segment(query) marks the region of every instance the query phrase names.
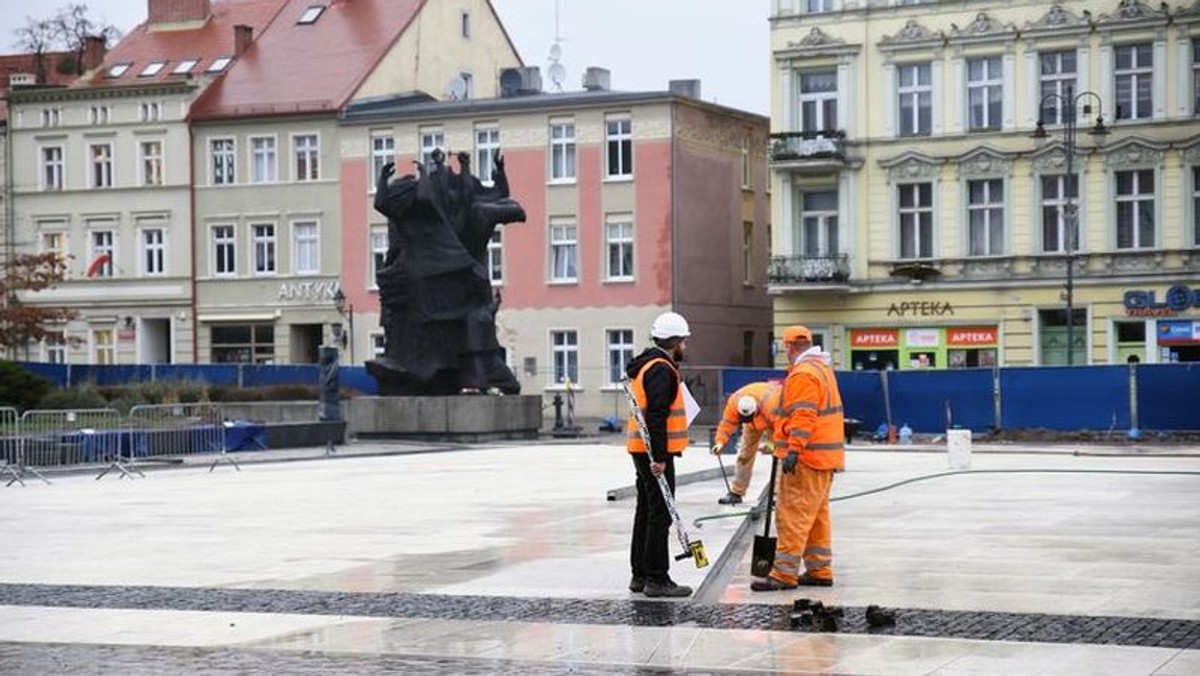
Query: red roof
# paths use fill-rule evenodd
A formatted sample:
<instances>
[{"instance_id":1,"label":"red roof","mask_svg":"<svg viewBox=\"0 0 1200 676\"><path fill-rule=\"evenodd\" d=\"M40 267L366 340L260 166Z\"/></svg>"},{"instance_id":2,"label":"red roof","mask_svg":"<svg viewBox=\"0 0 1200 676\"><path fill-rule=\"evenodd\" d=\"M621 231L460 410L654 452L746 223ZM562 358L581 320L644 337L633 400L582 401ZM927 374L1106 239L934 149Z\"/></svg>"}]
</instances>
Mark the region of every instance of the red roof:
<instances>
[{"instance_id":1,"label":"red roof","mask_svg":"<svg viewBox=\"0 0 1200 676\"><path fill-rule=\"evenodd\" d=\"M19 73L37 74L37 63L34 54L25 54L0 55L0 122L7 120L7 101L11 75ZM67 84L78 76L72 71L64 74L59 72L60 65L69 60L73 62L76 55L72 52L43 52L45 81L36 83L42 85Z\"/></svg>"},{"instance_id":2,"label":"red roof","mask_svg":"<svg viewBox=\"0 0 1200 676\"><path fill-rule=\"evenodd\" d=\"M201 77L216 59L234 57L234 25L246 25L252 27L256 36L263 31L287 0L213 0L211 4L212 17L195 28L155 29L145 22L136 27L107 54L100 68L96 70L90 82L78 82L79 86L108 86L169 80L183 77L185 73L175 73L176 68L190 60L198 61L186 74ZM165 63L156 73L143 75L148 66L155 63ZM128 63L127 68L117 76L113 68Z\"/></svg>"},{"instance_id":3,"label":"red roof","mask_svg":"<svg viewBox=\"0 0 1200 676\"><path fill-rule=\"evenodd\" d=\"M304 113L335 112L346 104L426 3L420 0L286 0L286 5L229 72L205 92L192 109L192 118L201 119ZM297 23L310 7L328 5L315 21L305 24Z\"/></svg>"}]
</instances>

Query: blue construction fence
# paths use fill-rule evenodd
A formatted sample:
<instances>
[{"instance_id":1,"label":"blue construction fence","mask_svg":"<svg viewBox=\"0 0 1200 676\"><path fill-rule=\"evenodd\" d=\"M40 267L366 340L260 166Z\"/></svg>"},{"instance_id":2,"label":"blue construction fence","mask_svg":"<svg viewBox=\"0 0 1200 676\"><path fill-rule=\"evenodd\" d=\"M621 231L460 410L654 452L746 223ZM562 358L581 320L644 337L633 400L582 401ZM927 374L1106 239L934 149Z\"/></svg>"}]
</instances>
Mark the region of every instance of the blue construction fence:
<instances>
[{"instance_id":1,"label":"blue construction fence","mask_svg":"<svg viewBox=\"0 0 1200 676\"><path fill-rule=\"evenodd\" d=\"M165 382L180 381L203 382L207 384L245 388L300 384L315 385L320 382L319 365L200 364L84 365L26 362L21 365L29 371L48 379L59 387L68 387L91 383L101 386L116 386L134 382ZM342 389L367 395L377 395L377 383L362 366L339 366L340 385Z\"/></svg>"},{"instance_id":2,"label":"blue construction fence","mask_svg":"<svg viewBox=\"0 0 1200 676\"><path fill-rule=\"evenodd\" d=\"M935 433L955 426L981 432L993 429L1042 429L1058 431L1105 431L1109 430L1200 431L1200 363L1126 365L906 371L841 371L837 375L846 415L862 421L862 429L871 430L884 421L899 426L906 424L916 432ZM720 389L727 396L749 382L785 378L782 369L723 369Z\"/></svg>"}]
</instances>

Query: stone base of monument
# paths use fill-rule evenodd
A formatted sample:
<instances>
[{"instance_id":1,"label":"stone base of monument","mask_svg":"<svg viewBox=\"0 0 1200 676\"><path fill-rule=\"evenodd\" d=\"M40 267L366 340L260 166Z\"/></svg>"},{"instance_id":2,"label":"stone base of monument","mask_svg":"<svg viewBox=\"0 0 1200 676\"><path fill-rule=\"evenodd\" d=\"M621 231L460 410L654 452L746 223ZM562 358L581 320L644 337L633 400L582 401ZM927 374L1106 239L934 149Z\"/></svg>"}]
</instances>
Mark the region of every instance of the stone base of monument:
<instances>
[{"instance_id":1,"label":"stone base of monument","mask_svg":"<svg viewBox=\"0 0 1200 676\"><path fill-rule=\"evenodd\" d=\"M388 439L469 442L537 438L542 421L542 398L534 395L496 396L488 395L397 397L393 396L357 397L343 402L348 434L359 439Z\"/></svg>"}]
</instances>

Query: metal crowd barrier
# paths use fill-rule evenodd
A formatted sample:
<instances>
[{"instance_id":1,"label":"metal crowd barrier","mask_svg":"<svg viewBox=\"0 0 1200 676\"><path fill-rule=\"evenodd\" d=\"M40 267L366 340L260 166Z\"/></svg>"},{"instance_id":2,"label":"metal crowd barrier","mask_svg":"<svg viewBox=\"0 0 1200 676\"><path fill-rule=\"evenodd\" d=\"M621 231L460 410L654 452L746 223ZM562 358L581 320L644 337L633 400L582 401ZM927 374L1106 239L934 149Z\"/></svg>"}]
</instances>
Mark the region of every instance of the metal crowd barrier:
<instances>
[{"instance_id":1,"label":"metal crowd barrier","mask_svg":"<svg viewBox=\"0 0 1200 676\"><path fill-rule=\"evenodd\" d=\"M119 467L124 475L129 473L121 465L131 442L129 431L119 413L113 409L73 409L69 410L30 410L23 414L20 421L20 430L22 461L26 467L54 467L102 462L110 462L109 469Z\"/></svg>"},{"instance_id":2,"label":"metal crowd barrier","mask_svg":"<svg viewBox=\"0 0 1200 676\"><path fill-rule=\"evenodd\" d=\"M7 477L9 478L5 485L10 486L15 483L25 486L24 476L30 474L49 484L48 480L37 470L27 465L25 457L25 444L21 432L21 419L16 409L11 407L0 407L0 461L0 481Z\"/></svg>"},{"instance_id":3,"label":"metal crowd barrier","mask_svg":"<svg viewBox=\"0 0 1200 676\"><path fill-rule=\"evenodd\" d=\"M220 461L228 462L241 471L236 462L226 454L225 426L219 405L211 403L192 403L186 404L140 405L132 407L129 415L130 427L136 439L134 456L159 457L176 456L219 453L210 468L210 472Z\"/></svg>"}]
</instances>

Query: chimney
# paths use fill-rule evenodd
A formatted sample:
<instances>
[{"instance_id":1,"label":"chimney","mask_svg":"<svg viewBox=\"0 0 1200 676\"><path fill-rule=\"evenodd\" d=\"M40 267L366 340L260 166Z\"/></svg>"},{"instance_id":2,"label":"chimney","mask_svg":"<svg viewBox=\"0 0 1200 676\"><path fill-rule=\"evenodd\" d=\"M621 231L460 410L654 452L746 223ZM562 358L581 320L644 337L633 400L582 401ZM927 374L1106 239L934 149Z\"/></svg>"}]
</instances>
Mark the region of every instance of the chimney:
<instances>
[{"instance_id":1,"label":"chimney","mask_svg":"<svg viewBox=\"0 0 1200 676\"><path fill-rule=\"evenodd\" d=\"M245 50L249 47L253 40L253 27L246 25L234 25L234 57L241 56Z\"/></svg>"},{"instance_id":2,"label":"chimney","mask_svg":"<svg viewBox=\"0 0 1200 676\"><path fill-rule=\"evenodd\" d=\"M211 14L210 0L147 0L148 6L148 22L151 26L159 24L173 24L205 21Z\"/></svg>"},{"instance_id":3,"label":"chimney","mask_svg":"<svg viewBox=\"0 0 1200 676\"><path fill-rule=\"evenodd\" d=\"M588 67L585 71L582 84L584 89L588 91L608 91L610 88L610 70L598 67Z\"/></svg>"},{"instance_id":4,"label":"chimney","mask_svg":"<svg viewBox=\"0 0 1200 676\"><path fill-rule=\"evenodd\" d=\"M696 99L701 99L701 81L698 79L683 79L679 80L669 80L669 91L676 95Z\"/></svg>"},{"instance_id":5,"label":"chimney","mask_svg":"<svg viewBox=\"0 0 1200 676\"><path fill-rule=\"evenodd\" d=\"M85 36L81 57L82 72L88 72L100 66L107 52L107 42L105 38L101 36Z\"/></svg>"}]
</instances>

